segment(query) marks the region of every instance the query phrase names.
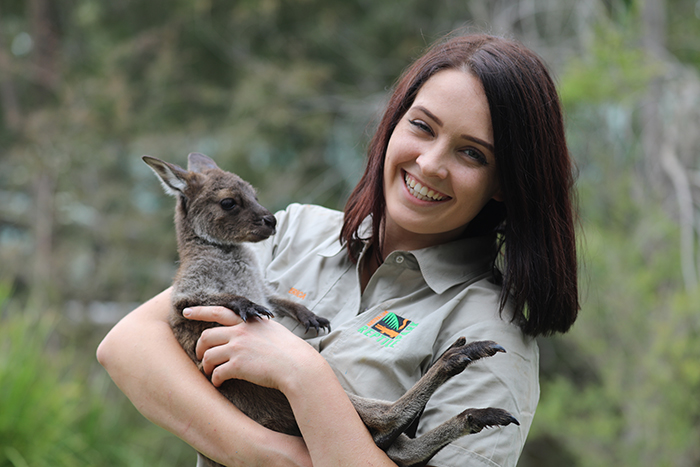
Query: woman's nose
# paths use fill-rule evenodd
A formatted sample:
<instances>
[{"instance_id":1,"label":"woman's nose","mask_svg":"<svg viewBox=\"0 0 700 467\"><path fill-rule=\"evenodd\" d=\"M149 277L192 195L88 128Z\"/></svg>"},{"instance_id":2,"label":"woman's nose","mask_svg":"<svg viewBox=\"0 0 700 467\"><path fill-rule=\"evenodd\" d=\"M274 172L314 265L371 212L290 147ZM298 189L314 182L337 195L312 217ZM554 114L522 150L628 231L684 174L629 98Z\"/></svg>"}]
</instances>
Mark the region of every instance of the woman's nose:
<instances>
[{"instance_id":1,"label":"woman's nose","mask_svg":"<svg viewBox=\"0 0 700 467\"><path fill-rule=\"evenodd\" d=\"M429 176L437 177L444 180L448 176L447 159L447 153L446 149L436 145L431 147L423 152L416 160L416 162L424 175Z\"/></svg>"}]
</instances>

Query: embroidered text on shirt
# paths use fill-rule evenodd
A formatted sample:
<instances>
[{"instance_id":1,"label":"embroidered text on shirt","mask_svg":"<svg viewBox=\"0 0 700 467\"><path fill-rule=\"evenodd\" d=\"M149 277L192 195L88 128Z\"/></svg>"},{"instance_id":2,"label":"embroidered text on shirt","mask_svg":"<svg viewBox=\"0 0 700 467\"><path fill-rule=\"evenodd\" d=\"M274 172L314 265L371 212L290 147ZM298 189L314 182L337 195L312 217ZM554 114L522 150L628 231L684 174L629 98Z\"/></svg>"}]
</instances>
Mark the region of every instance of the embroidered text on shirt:
<instances>
[{"instance_id":1,"label":"embroidered text on shirt","mask_svg":"<svg viewBox=\"0 0 700 467\"><path fill-rule=\"evenodd\" d=\"M303 300L306 296L306 293L304 293L297 289L293 287L287 292Z\"/></svg>"}]
</instances>

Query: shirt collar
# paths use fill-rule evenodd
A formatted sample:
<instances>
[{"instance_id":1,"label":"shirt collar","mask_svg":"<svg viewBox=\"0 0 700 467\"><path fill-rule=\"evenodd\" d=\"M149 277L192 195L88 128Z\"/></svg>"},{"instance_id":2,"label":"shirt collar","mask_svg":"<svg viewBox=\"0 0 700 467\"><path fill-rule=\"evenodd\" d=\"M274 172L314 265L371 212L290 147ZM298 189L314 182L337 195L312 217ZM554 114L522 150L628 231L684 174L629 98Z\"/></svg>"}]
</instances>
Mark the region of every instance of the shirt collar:
<instances>
[{"instance_id":1,"label":"shirt collar","mask_svg":"<svg viewBox=\"0 0 700 467\"><path fill-rule=\"evenodd\" d=\"M426 283L436 294L441 294L453 286L473 280L482 275L491 271L496 252L496 239L495 235L465 238L439 245L409 252L393 252L414 257ZM334 257L346 250L337 237L327 240L326 245L322 246L318 254L326 258ZM359 229L362 236L368 236L371 231L371 220L368 216ZM367 242L365 242L362 252L367 249Z\"/></svg>"},{"instance_id":2,"label":"shirt collar","mask_svg":"<svg viewBox=\"0 0 700 467\"><path fill-rule=\"evenodd\" d=\"M338 255L340 252L345 250L346 245L342 243L338 237L334 237L331 242L326 242L328 243L319 249L318 254L324 257L330 258ZM371 220L371 216L367 216L360 225L358 232L360 238L370 238L372 229ZM362 250L363 252L367 247L367 243L365 240Z\"/></svg>"},{"instance_id":3,"label":"shirt collar","mask_svg":"<svg viewBox=\"0 0 700 467\"><path fill-rule=\"evenodd\" d=\"M441 294L452 286L473 280L482 275L491 271L496 252L496 236L485 236L483 237L466 238L443 244L411 252L418 262L422 274L427 284L434 292Z\"/></svg>"}]
</instances>

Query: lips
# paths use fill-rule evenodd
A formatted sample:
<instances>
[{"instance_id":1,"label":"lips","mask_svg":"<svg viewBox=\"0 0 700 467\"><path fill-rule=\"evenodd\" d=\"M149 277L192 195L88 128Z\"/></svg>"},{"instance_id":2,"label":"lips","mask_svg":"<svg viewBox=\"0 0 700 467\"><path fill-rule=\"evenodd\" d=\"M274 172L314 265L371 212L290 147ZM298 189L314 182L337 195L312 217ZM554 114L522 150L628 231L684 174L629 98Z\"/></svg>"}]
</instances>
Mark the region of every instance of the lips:
<instances>
[{"instance_id":1,"label":"lips","mask_svg":"<svg viewBox=\"0 0 700 467\"><path fill-rule=\"evenodd\" d=\"M423 185L414 178L411 175L404 171L404 182L410 194L417 199L423 201L438 202L450 199L450 197L433 189L433 188Z\"/></svg>"}]
</instances>

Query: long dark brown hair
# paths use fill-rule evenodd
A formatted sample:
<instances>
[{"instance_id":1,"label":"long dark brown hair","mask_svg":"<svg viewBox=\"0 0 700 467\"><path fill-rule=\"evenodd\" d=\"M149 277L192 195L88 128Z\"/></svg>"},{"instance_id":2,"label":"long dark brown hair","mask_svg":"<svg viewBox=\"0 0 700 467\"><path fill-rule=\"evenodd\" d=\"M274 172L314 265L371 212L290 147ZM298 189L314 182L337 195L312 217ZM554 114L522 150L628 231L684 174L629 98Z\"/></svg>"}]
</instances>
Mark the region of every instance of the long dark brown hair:
<instances>
[{"instance_id":1,"label":"long dark brown hair","mask_svg":"<svg viewBox=\"0 0 700 467\"><path fill-rule=\"evenodd\" d=\"M368 160L365 172L346 204L341 241L347 244L350 257L355 262L362 242L368 239L380 252L385 208L383 185L384 160L389 139L397 124L411 106L418 92L428 79L441 70L456 69L471 73L481 81L489 104L494 140L495 156L503 202L491 200L470 223L465 234L471 236L500 233L499 254L494 259L494 271L503 285L500 307L501 312L511 296L514 304L514 319L526 334L535 336L567 331L576 319L579 308L576 252L573 166L566 144L562 112L558 94L546 66L538 56L516 41L488 35L477 34L458 37L437 43L407 69L399 79L368 149ZM361 239L358 232L366 216L372 216L372 238ZM497 257L502 257L502 271L497 268Z\"/></svg>"}]
</instances>

